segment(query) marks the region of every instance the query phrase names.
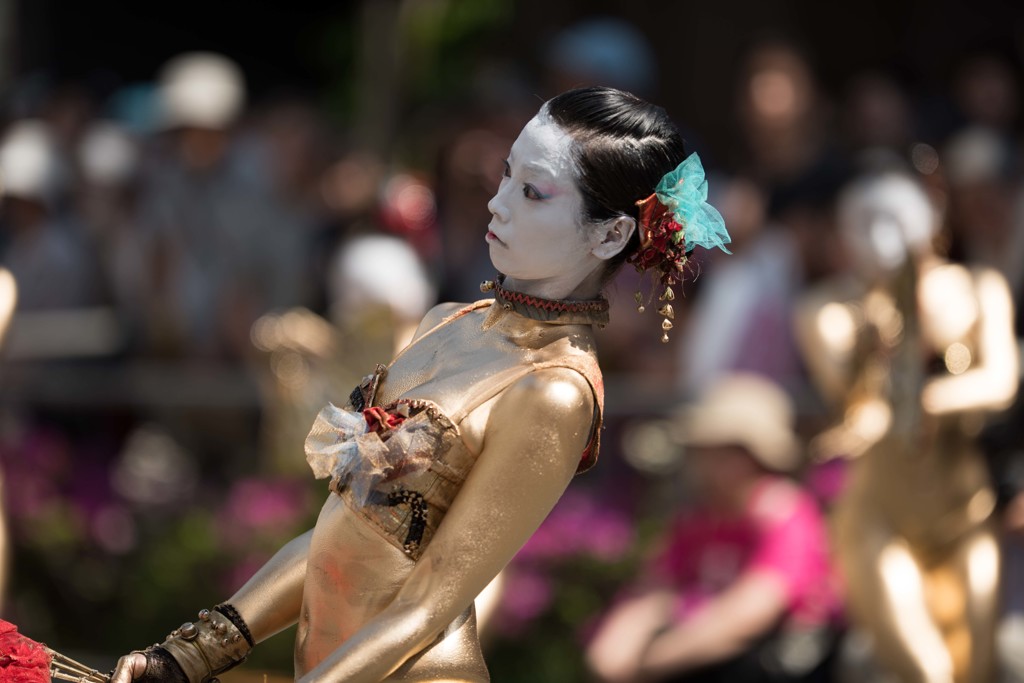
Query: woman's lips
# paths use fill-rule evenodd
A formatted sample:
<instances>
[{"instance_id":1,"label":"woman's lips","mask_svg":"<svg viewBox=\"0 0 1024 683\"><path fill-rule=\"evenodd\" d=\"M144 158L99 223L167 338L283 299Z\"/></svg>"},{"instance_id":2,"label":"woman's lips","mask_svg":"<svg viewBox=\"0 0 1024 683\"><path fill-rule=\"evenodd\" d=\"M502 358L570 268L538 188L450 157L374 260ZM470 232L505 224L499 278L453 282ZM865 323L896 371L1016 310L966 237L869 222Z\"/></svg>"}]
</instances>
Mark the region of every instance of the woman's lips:
<instances>
[{"instance_id":1,"label":"woman's lips","mask_svg":"<svg viewBox=\"0 0 1024 683\"><path fill-rule=\"evenodd\" d=\"M484 239L488 242L496 242L504 246L504 242L492 231L488 230Z\"/></svg>"}]
</instances>

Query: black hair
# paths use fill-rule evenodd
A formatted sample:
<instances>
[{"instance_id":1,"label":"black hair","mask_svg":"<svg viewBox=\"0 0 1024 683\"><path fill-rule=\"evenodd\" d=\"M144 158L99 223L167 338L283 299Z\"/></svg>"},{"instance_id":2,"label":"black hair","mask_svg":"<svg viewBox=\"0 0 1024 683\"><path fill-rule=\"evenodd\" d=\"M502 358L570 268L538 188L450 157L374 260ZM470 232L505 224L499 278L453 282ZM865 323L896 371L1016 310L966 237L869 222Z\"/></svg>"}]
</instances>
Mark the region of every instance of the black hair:
<instances>
[{"instance_id":1,"label":"black hair","mask_svg":"<svg viewBox=\"0 0 1024 683\"><path fill-rule=\"evenodd\" d=\"M583 199L583 215L588 221L597 222L621 216L639 218L636 202L649 196L664 175L675 169L686 157L685 142L665 110L626 92L606 87L588 87L568 91L549 100L543 108L553 121L573 138L573 154L577 176L576 180ZM604 273L608 280L639 246L639 229L626 247L610 261Z\"/></svg>"}]
</instances>

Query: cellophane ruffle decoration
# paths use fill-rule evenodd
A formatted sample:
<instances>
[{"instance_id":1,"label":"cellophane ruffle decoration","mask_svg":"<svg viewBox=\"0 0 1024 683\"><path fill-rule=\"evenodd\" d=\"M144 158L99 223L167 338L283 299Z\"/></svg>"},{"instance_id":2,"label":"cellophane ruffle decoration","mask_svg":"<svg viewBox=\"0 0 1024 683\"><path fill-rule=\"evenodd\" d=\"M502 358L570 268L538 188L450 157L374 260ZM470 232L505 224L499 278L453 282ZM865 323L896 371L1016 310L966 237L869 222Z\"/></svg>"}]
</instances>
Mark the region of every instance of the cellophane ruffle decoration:
<instances>
[{"instance_id":1,"label":"cellophane ruffle decoration","mask_svg":"<svg viewBox=\"0 0 1024 683\"><path fill-rule=\"evenodd\" d=\"M431 411L400 402L389 411L378 407L357 411L345 410L329 404L318 414L305 442L306 459L317 479L331 477L331 489L338 491L348 488L357 504L365 505L375 489L383 483L401 477L426 471L440 448L444 447L444 433L451 427L431 415Z\"/></svg>"},{"instance_id":2,"label":"cellophane ruffle decoration","mask_svg":"<svg viewBox=\"0 0 1024 683\"><path fill-rule=\"evenodd\" d=\"M707 249L718 248L731 254L726 247L731 241L721 214L707 202L708 186L703 167L697 153L692 153L674 170L663 177L652 195L638 202L641 248L628 259L641 273L653 268L659 269L661 283L669 287L682 281L682 276L688 253L697 246Z\"/></svg>"},{"instance_id":3,"label":"cellophane ruffle decoration","mask_svg":"<svg viewBox=\"0 0 1024 683\"><path fill-rule=\"evenodd\" d=\"M75 681L81 683L109 683L109 677L69 658L19 633L16 626L9 622L0 620L0 683L51 683L51 681Z\"/></svg>"}]
</instances>

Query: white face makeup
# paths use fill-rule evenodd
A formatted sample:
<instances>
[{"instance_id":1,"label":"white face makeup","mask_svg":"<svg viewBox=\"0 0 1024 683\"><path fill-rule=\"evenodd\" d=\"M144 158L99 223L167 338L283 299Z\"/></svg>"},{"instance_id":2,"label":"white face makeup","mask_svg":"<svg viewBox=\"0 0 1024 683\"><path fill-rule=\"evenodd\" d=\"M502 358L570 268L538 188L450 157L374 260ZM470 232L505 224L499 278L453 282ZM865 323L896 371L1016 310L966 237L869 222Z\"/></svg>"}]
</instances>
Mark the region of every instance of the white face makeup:
<instances>
[{"instance_id":1,"label":"white face makeup","mask_svg":"<svg viewBox=\"0 0 1024 683\"><path fill-rule=\"evenodd\" d=\"M840 205L839 219L844 238L854 257L859 271L870 273L891 273L903 265L910 254L927 247L934 234L936 218L930 201L922 189L910 179L897 175L889 175L857 185L846 193Z\"/></svg>"},{"instance_id":2,"label":"white face makeup","mask_svg":"<svg viewBox=\"0 0 1024 683\"><path fill-rule=\"evenodd\" d=\"M592 252L599 231L583 229L582 224L582 198L575 180L572 152L572 138L542 111L528 123L512 146L498 191L488 204L492 217L486 236L493 266L515 281L580 282L601 263Z\"/></svg>"}]
</instances>

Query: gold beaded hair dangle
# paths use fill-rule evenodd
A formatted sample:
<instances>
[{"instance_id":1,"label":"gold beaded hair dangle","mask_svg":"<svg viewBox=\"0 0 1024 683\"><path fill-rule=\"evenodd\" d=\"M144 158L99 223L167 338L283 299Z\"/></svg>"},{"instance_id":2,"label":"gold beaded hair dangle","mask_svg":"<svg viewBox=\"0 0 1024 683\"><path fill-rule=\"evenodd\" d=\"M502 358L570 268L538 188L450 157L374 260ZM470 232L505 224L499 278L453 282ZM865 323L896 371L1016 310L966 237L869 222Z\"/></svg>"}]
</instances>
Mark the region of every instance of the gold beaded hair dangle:
<instances>
[{"instance_id":1,"label":"gold beaded hair dangle","mask_svg":"<svg viewBox=\"0 0 1024 683\"><path fill-rule=\"evenodd\" d=\"M667 343L669 340L668 332L673 328L675 316L674 308L671 302L675 300L675 294L670 284L664 284L665 289L658 298L658 302L663 302L661 306L657 309L659 315L663 316L662 327L663 333L661 337L662 343ZM646 309L642 288L639 288L634 294L638 313L644 313ZM661 277L662 282L664 283L669 279Z\"/></svg>"},{"instance_id":2,"label":"gold beaded hair dangle","mask_svg":"<svg viewBox=\"0 0 1024 683\"><path fill-rule=\"evenodd\" d=\"M658 310L659 315L664 317L662 324L663 334L661 338L662 343L667 343L669 340L668 331L672 329L675 316L673 305L669 303L675 299L675 295L671 286L666 286L664 293L659 297L659 301L665 302Z\"/></svg>"}]
</instances>

